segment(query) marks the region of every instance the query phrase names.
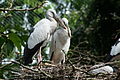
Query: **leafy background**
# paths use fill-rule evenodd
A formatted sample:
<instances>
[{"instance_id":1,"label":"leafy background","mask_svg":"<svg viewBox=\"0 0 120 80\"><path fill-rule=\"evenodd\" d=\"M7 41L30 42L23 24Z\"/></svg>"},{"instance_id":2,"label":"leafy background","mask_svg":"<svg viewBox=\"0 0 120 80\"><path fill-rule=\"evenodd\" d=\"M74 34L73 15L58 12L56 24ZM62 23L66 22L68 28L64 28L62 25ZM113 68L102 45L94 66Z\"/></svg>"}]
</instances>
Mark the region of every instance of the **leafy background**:
<instances>
[{"instance_id":1,"label":"leafy background","mask_svg":"<svg viewBox=\"0 0 120 80\"><path fill-rule=\"evenodd\" d=\"M0 66L3 66L2 62L6 59L12 59L16 60L23 56L23 48L25 45L27 40L30 33L31 28L40 20L45 17L45 12L50 8L54 8L61 17L66 17L69 21L69 25L72 31L71 47L68 55L73 56L70 58L78 56L81 54L79 52L86 54L98 56L103 56L103 58L97 60L99 61L103 61L107 54L109 54L111 47L120 36L120 4L120 0L49 0L48 3L41 8L31 11L0 11ZM1 0L0 3L0 8L4 8L13 9L13 8L18 9L33 8L41 3L44 0ZM17 65L11 65L0 70L0 78L3 78L8 79L11 77L10 72L11 69L18 67Z\"/></svg>"}]
</instances>

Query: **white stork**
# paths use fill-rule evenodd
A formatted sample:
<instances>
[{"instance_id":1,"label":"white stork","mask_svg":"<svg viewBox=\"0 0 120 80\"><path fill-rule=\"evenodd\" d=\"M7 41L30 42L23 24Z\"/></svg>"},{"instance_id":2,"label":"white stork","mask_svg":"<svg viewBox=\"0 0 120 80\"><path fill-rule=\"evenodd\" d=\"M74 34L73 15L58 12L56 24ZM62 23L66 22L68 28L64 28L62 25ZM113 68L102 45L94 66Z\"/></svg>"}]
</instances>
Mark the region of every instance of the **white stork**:
<instances>
[{"instance_id":1,"label":"white stork","mask_svg":"<svg viewBox=\"0 0 120 80\"><path fill-rule=\"evenodd\" d=\"M66 27L62 21L57 15L55 11L56 10L49 9L46 14L46 18L45 18L41 20L36 24L35 25L33 28L34 28L33 32L31 33L29 37L25 48L24 51L23 60L24 58L24 64L27 65L30 63L32 63L32 57L36 54L34 53L39 53L38 62L38 63L42 60L41 53L41 48L45 46L49 40L50 37L54 32L57 27L57 24L59 24L64 28L66 29Z\"/></svg>"},{"instance_id":2,"label":"white stork","mask_svg":"<svg viewBox=\"0 0 120 80\"><path fill-rule=\"evenodd\" d=\"M102 66L104 64L97 64L99 65L95 65L90 68L91 69L88 73L93 75L102 74L113 74L113 73L118 71L118 68L110 65L106 65Z\"/></svg>"},{"instance_id":3,"label":"white stork","mask_svg":"<svg viewBox=\"0 0 120 80\"><path fill-rule=\"evenodd\" d=\"M109 59L106 61L109 61L120 60L120 37L112 47L109 55L107 59Z\"/></svg>"},{"instance_id":4,"label":"white stork","mask_svg":"<svg viewBox=\"0 0 120 80\"><path fill-rule=\"evenodd\" d=\"M68 20L66 18L62 18L62 19L64 23L66 27L67 25L67 29L65 29L61 27L55 31L55 32L52 37L51 45L50 50L50 59L53 63L53 64L57 65L55 64L60 64L65 62L65 53L67 53L69 49L70 45L71 31L69 27L68 26Z\"/></svg>"}]
</instances>

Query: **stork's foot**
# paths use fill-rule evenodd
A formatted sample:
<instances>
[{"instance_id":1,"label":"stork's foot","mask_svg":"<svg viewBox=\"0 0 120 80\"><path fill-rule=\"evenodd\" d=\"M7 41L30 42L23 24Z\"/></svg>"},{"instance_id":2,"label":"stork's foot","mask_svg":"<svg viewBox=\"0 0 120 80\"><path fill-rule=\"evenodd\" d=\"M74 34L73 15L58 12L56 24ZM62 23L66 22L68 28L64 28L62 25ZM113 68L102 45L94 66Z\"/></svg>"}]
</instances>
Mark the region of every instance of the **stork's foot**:
<instances>
[{"instance_id":1,"label":"stork's foot","mask_svg":"<svg viewBox=\"0 0 120 80\"><path fill-rule=\"evenodd\" d=\"M42 68L43 64L41 60L40 62L38 62L37 66L39 67L37 68Z\"/></svg>"},{"instance_id":2,"label":"stork's foot","mask_svg":"<svg viewBox=\"0 0 120 80\"><path fill-rule=\"evenodd\" d=\"M42 68L42 66L53 67L58 66L52 63L54 62L50 61L40 61L37 66L39 66L39 68Z\"/></svg>"},{"instance_id":3,"label":"stork's foot","mask_svg":"<svg viewBox=\"0 0 120 80\"><path fill-rule=\"evenodd\" d=\"M48 66L53 67L57 66L57 65L49 63L44 63L45 66Z\"/></svg>"}]
</instances>

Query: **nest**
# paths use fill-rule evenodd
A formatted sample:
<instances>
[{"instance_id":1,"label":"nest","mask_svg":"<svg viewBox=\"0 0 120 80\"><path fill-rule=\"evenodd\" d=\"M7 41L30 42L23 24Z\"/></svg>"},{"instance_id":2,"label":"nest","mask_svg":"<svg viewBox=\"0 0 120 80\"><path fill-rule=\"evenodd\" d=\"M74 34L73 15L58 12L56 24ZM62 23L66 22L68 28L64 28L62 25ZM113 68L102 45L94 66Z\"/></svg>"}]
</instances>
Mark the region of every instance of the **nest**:
<instances>
[{"instance_id":1,"label":"nest","mask_svg":"<svg viewBox=\"0 0 120 80\"><path fill-rule=\"evenodd\" d=\"M20 60L15 61L11 61L11 63L7 65L1 66L0 69L6 68L4 67L6 66L10 66L10 64L18 65L17 66L17 68L12 67L14 68L8 71L11 71L7 73L12 73L10 79L12 79L19 80L17 79L23 80L30 79L34 79L41 80L39 79L46 80L120 80L120 71L116 72L115 72L112 74L99 74L93 75L89 73L89 72L91 68L94 64L97 64L104 61L97 60L100 59L102 60L104 59L100 56L98 59L98 55L97 57L93 55L85 54L86 53L82 54L81 53L77 55L67 56L66 55L66 60L65 64L61 65L51 65L49 64L48 66L48 62L46 62L39 66L26 66L19 62L18 61ZM107 64L113 64L117 63L117 65L120 61L116 62L111 62L103 63L102 67L103 66ZM100 65L99 67L101 67Z\"/></svg>"},{"instance_id":2,"label":"nest","mask_svg":"<svg viewBox=\"0 0 120 80\"><path fill-rule=\"evenodd\" d=\"M70 63L71 64L57 65L58 66L45 65L45 64L41 66L31 66L33 67L24 66L24 65L19 63L19 62L14 61L11 63L17 64L21 66L19 70L19 71L16 72L12 71L14 79L18 80L19 79L36 79L51 80L118 80L120 79L119 77L120 73L119 72L111 74L102 74L92 75L87 72L90 70L91 65L82 65L80 66L74 65Z\"/></svg>"}]
</instances>

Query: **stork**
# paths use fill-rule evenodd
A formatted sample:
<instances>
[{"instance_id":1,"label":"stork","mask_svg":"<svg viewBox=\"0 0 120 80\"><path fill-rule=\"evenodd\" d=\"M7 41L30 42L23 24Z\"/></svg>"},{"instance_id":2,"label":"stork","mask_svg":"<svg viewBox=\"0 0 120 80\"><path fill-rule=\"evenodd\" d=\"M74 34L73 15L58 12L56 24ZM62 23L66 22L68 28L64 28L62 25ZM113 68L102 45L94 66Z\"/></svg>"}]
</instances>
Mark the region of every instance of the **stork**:
<instances>
[{"instance_id":1,"label":"stork","mask_svg":"<svg viewBox=\"0 0 120 80\"><path fill-rule=\"evenodd\" d=\"M107 57L107 61L109 61L120 60L120 37L112 47L110 53Z\"/></svg>"},{"instance_id":2,"label":"stork","mask_svg":"<svg viewBox=\"0 0 120 80\"><path fill-rule=\"evenodd\" d=\"M51 45L50 50L50 59L53 63L53 64L57 65L58 64L64 63L65 61L65 53L67 53L69 49L70 45L71 31L69 27L68 26L68 20L66 18L62 18L62 19L64 23L67 28L68 29L63 29L65 28L61 27L55 31L55 32L52 37Z\"/></svg>"},{"instance_id":3,"label":"stork","mask_svg":"<svg viewBox=\"0 0 120 80\"><path fill-rule=\"evenodd\" d=\"M57 27L57 23L58 24L65 29L66 29L66 27L62 21L58 16L55 11L56 10L49 9L46 13L46 18L45 18L41 20L37 23L35 25L33 28L34 28L33 32L31 33L28 39L26 46L24 50L23 58L24 60L24 64L27 65L30 63L32 63L32 57L36 54L34 53L38 53L38 61L39 63L42 59L41 52L41 48L43 48L48 42L50 37L54 32Z\"/></svg>"},{"instance_id":4,"label":"stork","mask_svg":"<svg viewBox=\"0 0 120 80\"><path fill-rule=\"evenodd\" d=\"M118 68L114 66L110 65L99 64L97 65L92 66L88 72L88 73L93 75L102 74L113 74L113 73L118 71Z\"/></svg>"}]
</instances>

